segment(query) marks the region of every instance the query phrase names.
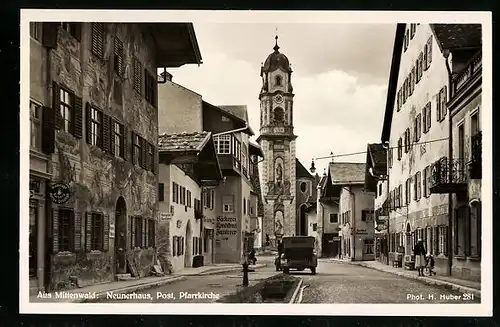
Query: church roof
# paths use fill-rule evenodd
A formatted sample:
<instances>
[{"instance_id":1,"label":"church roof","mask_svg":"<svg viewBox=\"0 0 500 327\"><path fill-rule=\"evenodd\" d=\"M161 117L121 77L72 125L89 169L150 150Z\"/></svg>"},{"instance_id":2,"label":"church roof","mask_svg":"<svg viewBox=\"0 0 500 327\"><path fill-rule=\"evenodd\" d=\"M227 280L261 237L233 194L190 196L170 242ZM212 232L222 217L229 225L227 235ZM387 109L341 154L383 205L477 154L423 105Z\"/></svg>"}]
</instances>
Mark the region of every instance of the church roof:
<instances>
[{"instance_id":1,"label":"church roof","mask_svg":"<svg viewBox=\"0 0 500 327\"><path fill-rule=\"evenodd\" d=\"M274 47L274 52L269 55L264 63L263 68L262 66L262 71L269 72L276 71L274 70L281 69L286 72L292 72L288 58L282 53L279 52L279 48L280 48L277 43L277 41L278 37L276 35L276 44Z\"/></svg>"},{"instance_id":2,"label":"church roof","mask_svg":"<svg viewBox=\"0 0 500 327\"><path fill-rule=\"evenodd\" d=\"M296 178L304 177L313 179L313 177L302 164L296 157Z\"/></svg>"}]
</instances>

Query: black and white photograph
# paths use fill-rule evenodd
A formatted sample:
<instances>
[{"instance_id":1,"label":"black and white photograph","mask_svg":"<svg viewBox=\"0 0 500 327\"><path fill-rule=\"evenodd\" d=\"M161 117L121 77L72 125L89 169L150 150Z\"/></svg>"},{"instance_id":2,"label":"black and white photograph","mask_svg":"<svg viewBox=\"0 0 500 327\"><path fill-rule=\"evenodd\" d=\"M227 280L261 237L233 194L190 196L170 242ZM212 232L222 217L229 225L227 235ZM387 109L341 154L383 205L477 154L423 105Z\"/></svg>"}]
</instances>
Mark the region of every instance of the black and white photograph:
<instances>
[{"instance_id":1,"label":"black and white photograph","mask_svg":"<svg viewBox=\"0 0 500 327\"><path fill-rule=\"evenodd\" d=\"M21 10L21 65L20 310L25 313L249 314L358 315L456 315L483 316L492 315L492 20L489 12L350 12L99 10Z\"/></svg>"}]
</instances>

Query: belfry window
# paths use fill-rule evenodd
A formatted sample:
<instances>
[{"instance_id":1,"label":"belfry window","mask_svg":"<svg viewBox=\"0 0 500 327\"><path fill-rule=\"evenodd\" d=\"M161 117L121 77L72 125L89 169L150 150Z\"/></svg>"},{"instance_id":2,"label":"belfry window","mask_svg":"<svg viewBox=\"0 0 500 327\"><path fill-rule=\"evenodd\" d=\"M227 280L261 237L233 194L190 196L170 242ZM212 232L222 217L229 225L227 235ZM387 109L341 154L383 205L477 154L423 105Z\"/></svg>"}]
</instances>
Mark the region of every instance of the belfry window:
<instances>
[{"instance_id":1,"label":"belfry window","mask_svg":"<svg viewBox=\"0 0 500 327\"><path fill-rule=\"evenodd\" d=\"M274 109L274 121L279 123L283 123L284 121L284 110L281 108L279 107Z\"/></svg>"},{"instance_id":2,"label":"belfry window","mask_svg":"<svg viewBox=\"0 0 500 327\"><path fill-rule=\"evenodd\" d=\"M279 75L275 77L275 85L277 86L281 86L282 84L282 76L279 76Z\"/></svg>"}]
</instances>

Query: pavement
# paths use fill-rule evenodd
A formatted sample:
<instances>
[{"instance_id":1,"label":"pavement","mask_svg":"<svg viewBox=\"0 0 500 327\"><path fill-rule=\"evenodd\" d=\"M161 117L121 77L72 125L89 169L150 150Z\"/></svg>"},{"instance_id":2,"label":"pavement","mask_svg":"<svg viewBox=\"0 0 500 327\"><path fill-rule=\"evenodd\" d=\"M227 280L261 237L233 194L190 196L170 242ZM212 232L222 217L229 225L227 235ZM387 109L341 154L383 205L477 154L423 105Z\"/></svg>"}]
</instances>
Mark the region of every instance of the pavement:
<instances>
[{"instance_id":1,"label":"pavement","mask_svg":"<svg viewBox=\"0 0 500 327\"><path fill-rule=\"evenodd\" d=\"M405 270L404 268L397 268L375 261L351 261L339 259L326 259L332 261L356 265L381 271L397 275L403 277L420 281L430 285L443 286L462 293L468 293L472 294L477 298L481 298L481 283L479 282L472 281L455 278L448 276L434 275L436 276L418 276L418 272L416 271Z\"/></svg>"},{"instance_id":2,"label":"pavement","mask_svg":"<svg viewBox=\"0 0 500 327\"><path fill-rule=\"evenodd\" d=\"M150 276L138 279L133 279L122 281L117 281L93 285L61 292L54 292L46 294L46 297L38 297L38 294L30 295L30 302L70 303L93 302L98 299L105 297L107 293L111 292L115 294L126 294L136 292L147 289L184 281L189 277L200 276L205 276L230 272L236 272L242 269L241 264L216 264L194 268L185 268L170 275L162 276ZM249 269L258 269L266 266L266 263L258 263L255 265L251 265ZM266 261L266 257L257 260Z\"/></svg>"},{"instance_id":3,"label":"pavement","mask_svg":"<svg viewBox=\"0 0 500 327\"><path fill-rule=\"evenodd\" d=\"M316 275L311 275L308 271L300 272L291 272L293 276L301 277L303 281L303 289L299 303L347 303L351 304L372 303L451 303L455 304L468 303L480 303L480 298L473 293L455 290L436 284L428 284L412 278L374 269L369 269L362 265L330 260L320 260L318 266Z\"/></svg>"}]
</instances>

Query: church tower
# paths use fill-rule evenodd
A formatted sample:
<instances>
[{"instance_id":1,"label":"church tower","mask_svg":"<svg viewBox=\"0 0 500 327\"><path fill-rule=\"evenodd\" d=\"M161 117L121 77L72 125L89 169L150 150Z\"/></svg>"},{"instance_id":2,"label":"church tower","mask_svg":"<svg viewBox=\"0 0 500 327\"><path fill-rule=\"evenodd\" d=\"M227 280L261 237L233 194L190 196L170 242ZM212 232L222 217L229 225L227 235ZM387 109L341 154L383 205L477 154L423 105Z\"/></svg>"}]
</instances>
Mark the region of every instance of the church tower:
<instances>
[{"instance_id":1,"label":"church tower","mask_svg":"<svg viewBox=\"0 0 500 327\"><path fill-rule=\"evenodd\" d=\"M267 58L261 68L262 88L259 95L260 103L260 135L257 140L264 154L264 160L262 164L262 189L264 200L263 230L265 241L269 241L269 246L275 247L279 239L284 236L291 236L296 235L296 207L295 203L296 185L296 169L295 136L293 132L293 89L291 81L292 70L288 59L284 54L279 52L278 37L277 35L274 50Z\"/></svg>"}]
</instances>

